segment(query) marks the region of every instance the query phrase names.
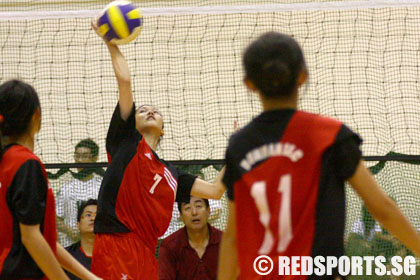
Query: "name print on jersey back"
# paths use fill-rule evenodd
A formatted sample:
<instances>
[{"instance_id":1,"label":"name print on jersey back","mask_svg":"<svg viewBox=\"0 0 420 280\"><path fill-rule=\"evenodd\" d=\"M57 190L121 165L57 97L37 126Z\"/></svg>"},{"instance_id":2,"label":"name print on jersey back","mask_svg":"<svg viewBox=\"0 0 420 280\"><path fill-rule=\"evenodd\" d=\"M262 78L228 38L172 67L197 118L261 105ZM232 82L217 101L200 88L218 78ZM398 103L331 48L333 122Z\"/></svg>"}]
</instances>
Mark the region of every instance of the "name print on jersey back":
<instances>
[{"instance_id":1,"label":"name print on jersey back","mask_svg":"<svg viewBox=\"0 0 420 280\"><path fill-rule=\"evenodd\" d=\"M246 154L245 158L241 161L240 166L244 169L248 171L251 169L254 164L258 162L266 159L270 157L281 156L289 158L292 162L296 162L303 157L303 150L296 148L296 145L291 143L285 143L279 142L281 143L270 143L254 149Z\"/></svg>"}]
</instances>

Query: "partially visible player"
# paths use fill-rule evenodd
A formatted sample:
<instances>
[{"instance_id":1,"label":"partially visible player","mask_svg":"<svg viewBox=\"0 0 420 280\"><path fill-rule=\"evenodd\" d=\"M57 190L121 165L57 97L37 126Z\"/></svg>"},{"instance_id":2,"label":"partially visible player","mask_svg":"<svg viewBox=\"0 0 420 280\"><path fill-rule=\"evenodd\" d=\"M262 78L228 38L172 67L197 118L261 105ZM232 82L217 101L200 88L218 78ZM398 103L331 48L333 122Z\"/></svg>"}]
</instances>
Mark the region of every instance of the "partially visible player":
<instances>
[{"instance_id":1,"label":"partially visible player","mask_svg":"<svg viewBox=\"0 0 420 280\"><path fill-rule=\"evenodd\" d=\"M101 186L98 202L98 211L95 222L95 231L96 235L93 254L91 271L109 279L158 279L158 268L156 259L154 255L159 236L164 234L170 222L174 201L183 202L189 201L190 195L200 197L214 199L220 199L224 192L221 182L221 172L214 183L209 183L179 170L172 165L159 158L155 151L161 136L164 134L162 114L151 105L145 105L135 108L131 86L131 79L127 62L116 45L105 42L111 56L113 66L119 89L119 101L112 117L106 140L106 149L111 160ZM93 29L97 30L96 26L92 24Z\"/></svg>"},{"instance_id":2,"label":"partially visible player","mask_svg":"<svg viewBox=\"0 0 420 280\"><path fill-rule=\"evenodd\" d=\"M39 132L41 124L41 108L37 93L30 85L18 80L10 80L0 85L0 220L2 224L0 228L0 279L55 279L68 279L60 265L83 279L99 279L87 270L80 264L60 245L56 241L57 236L55 220L54 198L52 190L49 186L45 169L39 158L33 153L35 134Z\"/></svg>"},{"instance_id":3,"label":"partially visible player","mask_svg":"<svg viewBox=\"0 0 420 280\"><path fill-rule=\"evenodd\" d=\"M359 195L375 218L417 255L420 256L420 237L396 205L379 187L361 159L360 138L346 126L335 120L297 110L299 87L305 83L308 74L302 50L296 41L289 36L274 32L269 32L261 36L246 49L243 58L245 73L244 81L247 87L258 94L263 106L264 112L231 137L226 153L226 170L223 181L227 189L229 201L229 214L227 228L222 240L219 264L218 279L225 280L235 279L239 273L241 279L279 279L278 270L278 256L344 256L343 242L344 238L345 198L344 182L348 180ZM260 276L254 270L253 261L260 255L267 255L274 261L272 273L266 276ZM282 276L282 279L318 279L313 276ZM326 276L321 279L340 279L336 270L332 272L336 275Z\"/></svg>"}]
</instances>

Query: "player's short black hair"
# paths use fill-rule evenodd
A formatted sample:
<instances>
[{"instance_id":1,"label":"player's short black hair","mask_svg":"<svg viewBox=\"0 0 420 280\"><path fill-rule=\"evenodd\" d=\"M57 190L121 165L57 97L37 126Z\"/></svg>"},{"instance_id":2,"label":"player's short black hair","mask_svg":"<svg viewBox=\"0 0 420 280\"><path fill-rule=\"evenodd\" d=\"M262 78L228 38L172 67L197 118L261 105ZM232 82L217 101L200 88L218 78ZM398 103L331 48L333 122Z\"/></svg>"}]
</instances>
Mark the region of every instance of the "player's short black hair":
<instances>
[{"instance_id":1,"label":"player's short black hair","mask_svg":"<svg viewBox=\"0 0 420 280\"><path fill-rule=\"evenodd\" d=\"M180 214L182 214L182 205L191 203L189 201L187 202L179 202L177 203L178 209ZM208 199L203 198L199 198L203 200L205 204L207 209L211 208L210 207Z\"/></svg>"},{"instance_id":2,"label":"player's short black hair","mask_svg":"<svg viewBox=\"0 0 420 280\"><path fill-rule=\"evenodd\" d=\"M19 136L26 132L32 119L32 117L37 109L40 108L40 103L38 95L34 88L30 85L22 81L15 79L6 82L1 85L0 86L0 151L2 150L1 143L1 136Z\"/></svg>"},{"instance_id":3,"label":"player's short black hair","mask_svg":"<svg viewBox=\"0 0 420 280\"><path fill-rule=\"evenodd\" d=\"M77 220L79 223L84 210L87 206L94 205L98 206L98 201L95 199L90 199L86 201L83 201L78 208L77 216Z\"/></svg>"},{"instance_id":4,"label":"player's short black hair","mask_svg":"<svg viewBox=\"0 0 420 280\"><path fill-rule=\"evenodd\" d=\"M81 148L82 147L90 149L92 156L93 157L94 157L98 156L99 152L99 147L92 139L88 138L88 139L81 140L75 147L75 149Z\"/></svg>"},{"instance_id":5,"label":"player's short black hair","mask_svg":"<svg viewBox=\"0 0 420 280\"><path fill-rule=\"evenodd\" d=\"M299 75L303 69L306 69L305 59L301 48L295 39L288 35L276 32L267 32L249 45L243 56L243 63L245 70L245 78L250 80L264 97L272 99L290 96L296 87Z\"/></svg>"}]
</instances>

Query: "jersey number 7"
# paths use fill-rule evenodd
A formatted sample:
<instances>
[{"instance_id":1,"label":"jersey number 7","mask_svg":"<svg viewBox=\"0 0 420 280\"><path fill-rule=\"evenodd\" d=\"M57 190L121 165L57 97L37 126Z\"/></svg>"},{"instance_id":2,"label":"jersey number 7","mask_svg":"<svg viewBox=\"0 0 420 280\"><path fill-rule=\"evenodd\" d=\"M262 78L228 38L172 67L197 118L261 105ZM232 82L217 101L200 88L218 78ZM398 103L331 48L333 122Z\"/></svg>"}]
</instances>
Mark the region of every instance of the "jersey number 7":
<instances>
[{"instance_id":1,"label":"jersey number 7","mask_svg":"<svg viewBox=\"0 0 420 280\"><path fill-rule=\"evenodd\" d=\"M293 237L291 217L291 174L286 174L281 177L277 191L282 194L280 204L278 219L278 235L279 235L277 247L277 252L280 253L284 252L287 248ZM258 253L261 254L268 254L272 251L274 244L274 237L272 232L270 229L270 225L271 215L268 202L266 190L267 186L265 181L256 181L251 188L251 194L256 204L259 214L259 219L265 230L264 239Z\"/></svg>"},{"instance_id":2,"label":"jersey number 7","mask_svg":"<svg viewBox=\"0 0 420 280\"><path fill-rule=\"evenodd\" d=\"M155 189L159 183L162 179L162 176L158 175L160 174L155 174L154 180L155 180L154 184L152 186L149 191L151 193L149 194L154 194Z\"/></svg>"}]
</instances>

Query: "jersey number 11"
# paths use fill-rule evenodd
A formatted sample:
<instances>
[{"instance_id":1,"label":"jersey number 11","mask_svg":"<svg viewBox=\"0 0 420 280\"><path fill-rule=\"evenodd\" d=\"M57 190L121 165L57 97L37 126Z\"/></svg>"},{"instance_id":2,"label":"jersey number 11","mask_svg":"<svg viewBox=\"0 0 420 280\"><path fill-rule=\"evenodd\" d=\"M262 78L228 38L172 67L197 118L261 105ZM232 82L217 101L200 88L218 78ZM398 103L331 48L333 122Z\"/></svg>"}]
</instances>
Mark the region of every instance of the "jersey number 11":
<instances>
[{"instance_id":1,"label":"jersey number 11","mask_svg":"<svg viewBox=\"0 0 420 280\"><path fill-rule=\"evenodd\" d=\"M278 219L278 231L279 239L277 247L277 252L280 253L284 252L293 238L291 216L291 174L286 174L281 177L277 191L282 194L280 204ZM269 225L270 225L271 215L268 202L266 188L266 181L256 181L251 188L251 196L253 197L259 212L259 219L265 230L264 239L258 253L261 254L268 254L271 252L274 245L274 237Z\"/></svg>"}]
</instances>

